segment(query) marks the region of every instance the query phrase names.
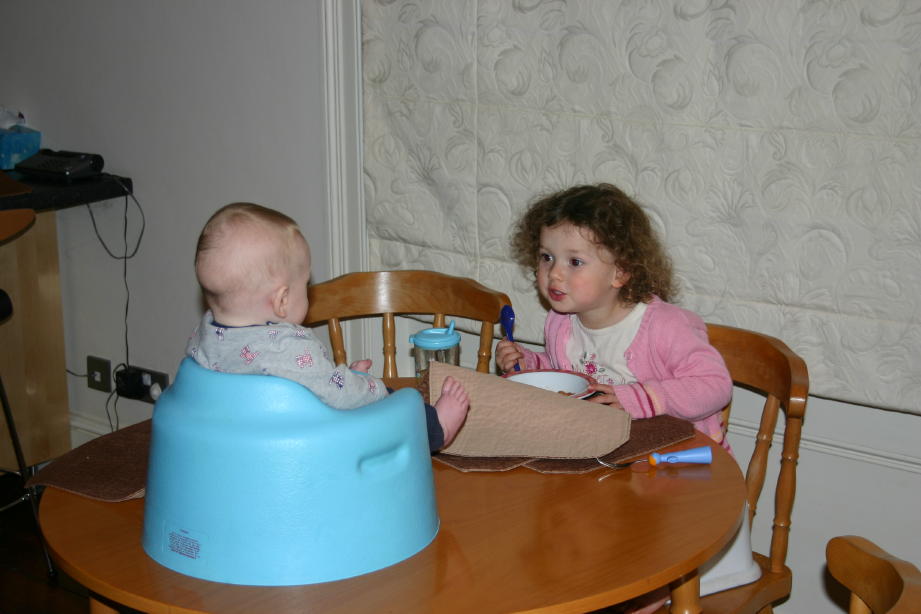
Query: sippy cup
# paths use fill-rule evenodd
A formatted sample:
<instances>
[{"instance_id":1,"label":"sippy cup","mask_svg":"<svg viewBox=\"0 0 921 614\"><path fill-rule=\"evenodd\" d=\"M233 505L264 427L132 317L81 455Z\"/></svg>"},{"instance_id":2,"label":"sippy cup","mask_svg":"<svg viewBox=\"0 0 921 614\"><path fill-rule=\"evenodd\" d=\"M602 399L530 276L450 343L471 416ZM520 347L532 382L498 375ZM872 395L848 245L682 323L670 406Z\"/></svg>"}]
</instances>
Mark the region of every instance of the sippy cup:
<instances>
[{"instance_id":1,"label":"sippy cup","mask_svg":"<svg viewBox=\"0 0 921 614\"><path fill-rule=\"evenodd\" d=\"M434 361L456 365L459 365L459 352L460 334L454 330L455 322L452 320L447 328L431 328L422 330L410 336L409 341L414 345L413 350L415 365L416 377L421 378L425 376L430 361Z\"/></svg>"}]
</instances>

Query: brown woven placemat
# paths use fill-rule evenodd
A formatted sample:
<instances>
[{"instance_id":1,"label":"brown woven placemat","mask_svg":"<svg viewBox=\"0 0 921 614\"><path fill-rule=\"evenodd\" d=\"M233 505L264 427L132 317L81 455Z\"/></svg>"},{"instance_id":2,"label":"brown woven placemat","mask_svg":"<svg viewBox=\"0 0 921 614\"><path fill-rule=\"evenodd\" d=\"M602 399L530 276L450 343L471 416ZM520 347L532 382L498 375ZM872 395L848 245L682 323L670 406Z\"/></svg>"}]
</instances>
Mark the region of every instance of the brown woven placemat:
<instances>
[{"instance_id":1,"label":"brown woven placemat","mask_svg":"<svg viewBox=\"0 0 921 614\"><path fill-rule=\"evenodd\" d=\"M92 440L59 457L47 465L28 481L29 486L50 486L98 500L114 502L143 497L146 483L151 426L151 421L147 420ZM614 464L630 460L692 437L694 433L692 423L670 416L661 415L652 418L633 421L629 441L601 458L606 463ZM520 457L464 457L440 453L433 456L435 460L461 471L505 471L521 466L543 473L585 473L603 467L594 459L540 459Z\"/></svg>"},{"instance_id":2,"label":"brown woven placemat","mask_svg":"<svg viewBox=\"0 0 921 614\"><path fill-rule=\"evenodd\" d=\"M694 434L693 424L666 414L647 419L634 420L631 425L630 437L627 442L601 458L605 463L614 464L640 457L673 444L692 438ZM464 472L477 471L505 471L521 466L543 473L585 473L604 467L595 458L577 459L539 459L529 458L465 457L440 453L433 456L435 460Z\"/></svg>"},{"instance_id":3,"label":"brown woven placemat","mask_svg":"<svg viewBox=\"0 0 921 614\"><path fill-rule=\"evenodd\" d=\"M144 496L147 476L148 456L151 428L151 419L96 438L59 457L44 467L26 482L28 486L50 486L94 499L111 502L123 501Z\"/></svg>"}]
</instances>

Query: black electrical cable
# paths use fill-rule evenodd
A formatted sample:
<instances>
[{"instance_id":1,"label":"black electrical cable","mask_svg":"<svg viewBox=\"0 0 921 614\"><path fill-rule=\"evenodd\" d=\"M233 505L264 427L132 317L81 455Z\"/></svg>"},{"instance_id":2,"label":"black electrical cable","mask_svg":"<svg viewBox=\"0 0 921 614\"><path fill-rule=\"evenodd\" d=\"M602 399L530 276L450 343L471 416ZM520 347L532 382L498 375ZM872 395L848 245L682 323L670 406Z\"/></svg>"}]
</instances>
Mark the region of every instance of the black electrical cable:
<instances>
[{"instance_id":1,"label":"black electrical cable","mask_svg":"<svg viewBox=\"0 0 921 614\"><path fill-rule=\"evenodd\" d=\"M115 380L115 374L119 367L127 367L130 363L129 331L128 320L130 304L130 289L127 276L127 261L137 255L146 227L146 217L140 204L134 195L118 177L111 176L125 192L123 216L123 255L116 255L105 242L98 229L92 207L87 202L86 206L90 216L94 231L100 243L106 252L111 258L122 261L123 284L126 292L124 315L125 362L115 367L112 372L112 379ZM141 226L136 243L129 253L128 240L128 222L129 196L135 204L141 217ZM116 387L110 394L105 403L105 409L110 427L113 431L119 429L119 418L117 410L118 395ZM109 406L113 395L117 395L110 414ZM112 413L115 417L114 428L113 430Z\"/></svg>"},{"instance_id":2,"label":"black electrical cable","mask_svg":"<svg viewBox=\"0 0 921 614\"><path fill-rule=\"evenodd\" d=\"M125 202L125 217L127 217L128 201L129 196L135 204L141 217L141 227L136 244L129 255L126 248L125 255L117 255L107 246L98 229L94 214L91 206L88 202L85 205L89 211L94 231L97 237L104 249L110 257L117 260L130 259L136 255L141 243L146 227L146 217L138 200L119 179L113 176L113 179L126 191Z\"/></svg>"},{"instance_id":3,"label":"black electrical cable","mask_svg":"<svg viewBox=\"0 0 921 614\"><path fill-rule=\"evenodd\" d=\"M125 365L131 365L130 358L128 334L128 320L130 301L130 290L127 277L128 245L127 233L128 217L128 203L126 197L124 205L123 226L123 241L125 258L122 259L123 269L123 282L126 294L124 317ZM135 254L140 244L140 239L136 245Z\"/></svg>"},{"instance_id":4,"label":"black electrical cable","mask_svg":"<svg viewBox=\"0 0 921 614\"><path fill-rule=\"evenodd\" d=\"M108 396L105 403L105 410L111 433L119 429L119 419L117 411L117 402L118 400L117 391L113 389ZM110 413L109 404L114 395L116 399L113 407L113 411L115 418L115 422L113 426L112 415Z\"/></svg>"}]
</instances>

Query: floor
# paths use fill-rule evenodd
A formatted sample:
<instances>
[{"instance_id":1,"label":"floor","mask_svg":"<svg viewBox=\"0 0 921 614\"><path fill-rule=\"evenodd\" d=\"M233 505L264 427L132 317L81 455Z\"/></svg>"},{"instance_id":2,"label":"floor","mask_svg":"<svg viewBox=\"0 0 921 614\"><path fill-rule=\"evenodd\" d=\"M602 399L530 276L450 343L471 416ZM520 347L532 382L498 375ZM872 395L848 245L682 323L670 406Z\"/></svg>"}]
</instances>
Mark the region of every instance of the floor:
<instances>
[{"instance_id":1,"label":"floor","mask_svg":"<svg viewBox=\"0 0 921 614\"><path fill-rule=\"evenodd\" d=\"M29 504L25 502L14 506L0 514L0 614L87 614L89 610L86 590L59 570L54 580L50 580ZM20 495L18 475L3 473L0 477L0 508Z\"/></svg>"}]
</instances>

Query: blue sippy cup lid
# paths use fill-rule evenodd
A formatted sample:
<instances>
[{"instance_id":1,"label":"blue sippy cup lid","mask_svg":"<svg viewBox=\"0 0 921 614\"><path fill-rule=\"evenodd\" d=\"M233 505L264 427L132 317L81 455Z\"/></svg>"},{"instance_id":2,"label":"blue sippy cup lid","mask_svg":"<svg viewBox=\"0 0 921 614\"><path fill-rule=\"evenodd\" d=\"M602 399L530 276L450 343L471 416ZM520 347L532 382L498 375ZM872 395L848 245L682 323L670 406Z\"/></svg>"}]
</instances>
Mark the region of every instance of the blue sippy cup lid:
<instances>
[{"instance_id":1,"label":"blue sippy cup lid","mask_svg":"<svg viewBox=\"0 0 921 614\"><path fill-rule=\"evenodd\" d=\"M417 347L429 350L436 350L450 348L460 343L460 334L454 330L455 322L452 320L447 328L431 328L422 330L409 337L409 341Z\"/></svg>"}]
</instances>

